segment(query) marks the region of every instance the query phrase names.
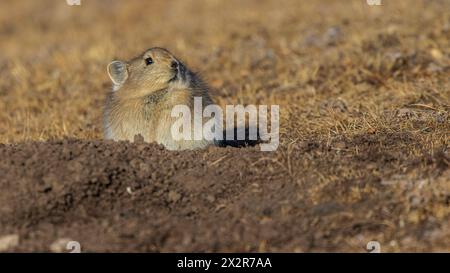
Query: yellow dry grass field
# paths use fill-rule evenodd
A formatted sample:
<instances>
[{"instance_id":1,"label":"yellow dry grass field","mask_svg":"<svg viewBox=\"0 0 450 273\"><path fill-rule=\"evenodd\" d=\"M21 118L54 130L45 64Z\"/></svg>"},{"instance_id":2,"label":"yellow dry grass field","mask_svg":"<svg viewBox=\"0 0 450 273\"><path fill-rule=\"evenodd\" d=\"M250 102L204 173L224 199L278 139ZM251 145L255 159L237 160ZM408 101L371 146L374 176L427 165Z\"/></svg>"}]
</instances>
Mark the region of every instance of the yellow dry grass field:
<instances>
[{"instance_id":1,"label":"yellow dry grass field","mask_svg":"<svg viewBox=\"0 0 450 273\"><path fill-rule=\"evenodd\" d=\"M30 140L47 140L66 136L89 139L102 137L101 114L105 92L111 87L106 72L107 63L115 58L129 59L150 46L167 47L202 75L216 89L215 100L222 104L279 104L282 109L282 141L288 143L311 137L330 138L341 136L349 137L366 131L410 131L430 147L445 144L449 97L449 1L393 1L380 6L368 6L365 1L319 1L308 3L300 1L212 1L126 1L84 1L81 6L67 6L64 1L27 1L1 2L1 81L0 142L18 142ZM391 116L400 118L394 121Z\"/></svg>"},{"instance_id":2,"label":"yellow dry grass field","mask_svg":"<svg viewBox=\"0 0 450 273\"><path fill-rule=\"evenodd\" d=\"M167 48L202 76L211 87L214 100L222 106L229 104L280 105L280 148L265 168L282 170L289 181L301 189L304 203L317 205L326 203L355 204L376 193L381 203L386 201L382 194L387 186L391 197L404 204L399 212L380 208L386 204L375 204L382 219L383 232L364 231L364 221L359 226L367 235L347 234L346 244L282 249L288 251L360 251L370 238L381 238L385 251L450 251L450 172L449 167L450 117L450 0L429 0L381 1L381 6L369 6L365 0L340 1L334 0L313 1L277 0L217 0L149 1L81 0L81 6L69 6L63 1L48 0L36 1L0 1L0 143L5 144L65 139L102 140L102 113L105 95L112 87L105 68L114 59L128 60L148 48L156 46ZM333 218L339 225L315 235L323 239L345 229L346 213L340 213ZM360 145L370 145L372 152L384 154L374 160L360 152ZM321 219L309 222L312 228L321 224ZM376 216L367 210L367 223ZM408 233L408 225L421 226ZM269 247L258 250L277 251ZM389 219L388 214L398 214ZM320 151L314 150L320 144Z\"/></svg>"}]
</instances>

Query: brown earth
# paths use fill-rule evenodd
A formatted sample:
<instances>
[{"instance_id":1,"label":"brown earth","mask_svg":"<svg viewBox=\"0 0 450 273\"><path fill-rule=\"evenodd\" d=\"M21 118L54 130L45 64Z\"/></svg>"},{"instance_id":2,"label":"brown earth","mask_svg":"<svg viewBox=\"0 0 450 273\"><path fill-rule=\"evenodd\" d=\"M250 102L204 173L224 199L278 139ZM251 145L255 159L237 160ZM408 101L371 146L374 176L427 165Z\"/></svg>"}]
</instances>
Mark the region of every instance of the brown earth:
<instances>
[{"instance_id":1,"label":"brown earth","mask_svg":"<svg viewBox=\"0 0 450 273\"><path fill-rule=\"evenodd\" d=\"M196 251L201 252L232 251L292 251L305 252L348 251L365 252L368 241L379 241L382 252L417 251L450 251L450 12L450 0L426 0L382 1L382 6L369 6L365 0L340 1L252 0L203 1L199 0L166 1L116 0L83 1L80 7L68 7L64 1L0 1L0 251L64 251L68 241L79 241L84 252ZM170 152L154 144L102 141L102 110L105 94L111 87L106 71L107 64L115 58L128 59L152 46L166 47L202 75L212 88L214 101L220 104L275 104L280 106L280 148L275 152L261 152L258 147L234 148L212 147L203 151Z\"/></svg>"},{"instance_id":2,"label":"brown earth","mask_svg":"<svg viewBox=\"0 0 450 273\"><path fill-rule=\"evenodd\" d=\"M432 155L425 152L419 156L408 156L398 145L420 146L409 134L363 135L336 143L304 142L273 153L261 153L257 147L239 149L211 147L205 151L171 152L156 144L72 140L1 145L0 184L3 189L0 193L0 230L7 233L19 233L20 243L13 251L50 251L49 247L58 237L79 241L84 251L302 251L364 251L367 242L373 239L380 241L383 249L409 251L446 250L449 235L448 210L450 195L446 194L450 177L449 158L439 146ZM335 181L320 187L323 177L334 177ZM352 179L340 175L353 171Z\"/></svg>"}]
</instances>

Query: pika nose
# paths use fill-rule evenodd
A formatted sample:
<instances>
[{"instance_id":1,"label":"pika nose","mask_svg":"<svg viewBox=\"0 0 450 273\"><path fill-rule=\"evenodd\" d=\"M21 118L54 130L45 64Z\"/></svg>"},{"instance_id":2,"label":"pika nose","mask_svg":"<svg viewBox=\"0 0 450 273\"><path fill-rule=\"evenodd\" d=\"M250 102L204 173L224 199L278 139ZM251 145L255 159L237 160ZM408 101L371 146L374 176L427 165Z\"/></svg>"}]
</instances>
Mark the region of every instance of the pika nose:
<instances>
[{"instance_id":1,"label":"pika nose","mask_svg":"<svg viewBox=\"0 0 450 273\"><path fill-rule=\"evenodd\" d=\"M177 70L178 68L178 62L174 61L172 61L171 65L172 69Z\"/></svg>"}]
</instances>

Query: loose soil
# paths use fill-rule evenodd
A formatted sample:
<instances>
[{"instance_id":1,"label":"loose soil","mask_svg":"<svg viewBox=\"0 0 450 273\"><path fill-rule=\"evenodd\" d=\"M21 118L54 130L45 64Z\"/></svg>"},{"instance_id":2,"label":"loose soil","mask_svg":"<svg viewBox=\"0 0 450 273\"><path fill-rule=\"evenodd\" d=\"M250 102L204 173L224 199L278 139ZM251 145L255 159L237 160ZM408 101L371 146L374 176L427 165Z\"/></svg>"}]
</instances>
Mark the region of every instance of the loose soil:
<instances>
[{"instance_id":1,"label":"loose soil","mask_svg":"<svg viewBox=\"0 0 450 273\"><path fill-rule=\"evenodd\" d=\"M450 196L437 193L450 178L449 157L437 149L433 155L409 156L394 147L400 142L417 145L408 135L362 135L354 139L333 144L306 142L273 152L260 152L258 147L238 148L224 148L212 147L203 151L170 152L155 144L99 141L69 140L0 145L0 188L0 229L4 233L18 234L21 242L12 251L49 251L56 240L65 238L80 242L83 251L154 252L183 251L207 252L226 251L349 251L364 252L367 241L378 240L386 249L410 251L444 249L448 244L448 214L438 211L447 209ZM354 180L343 179L339 174L345 172L354 172ZM403 174L417 178L404 180L396 171L400 166ZM325 176L335 178L333 183L322 183ZM289 168L289 162L302 162ZM380 178L395 173L389 180ZM352 152L356 146L359 153Z\"/></svg>"}]
</instances>

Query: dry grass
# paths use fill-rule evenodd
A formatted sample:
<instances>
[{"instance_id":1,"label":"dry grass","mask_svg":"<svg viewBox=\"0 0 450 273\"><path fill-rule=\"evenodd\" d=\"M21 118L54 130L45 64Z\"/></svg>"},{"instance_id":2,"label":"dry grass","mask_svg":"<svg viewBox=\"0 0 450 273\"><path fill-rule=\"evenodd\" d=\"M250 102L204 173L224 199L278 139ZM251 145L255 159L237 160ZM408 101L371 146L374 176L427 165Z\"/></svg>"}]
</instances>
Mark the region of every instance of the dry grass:
<instances>
[{"instance_id":1,"label":"dry grass","mask_svg":"<svg viewBox=\"0 0 450 273\"><path fill-rule=\"evenodd\" d=\"M166 47L202 74L214 89L214 99L220 104L279 104L281 109L281 134L282 148L277 165L281 165L296 184L307 186L306 174L314 176L321 182L308 189L308 199L322 198L330 185L373 175L385 183L402 180L416 190L420 181L425 178L436 185L420 193L424 196L450 196L449 188L448 153L450 125L450 0L429 0L383 1L383 6L371 7L364 0L344 1L245 1L229 0L194 1L116 1L112 0L82 1L81 7L69 7L62 1L28 1L0 2L0 72L0 143L58 139L66 136L84 139L102 138L101 114L105 92L111 87L105 70L107 63L115 58L127 59L152 46ZM328 156L305 157L292 154L296 147L306 147L311 141L325 143L331 151L358 158L358 143L372 141L381 149L402 153L409 160L420 159L418 163L392 165L386 173L368 165L341 167ZM447 221L449 213L448 203L433 204L427 211L406 213L404 218L419 222L423 214ZM377 187L369 185L365 188L347 186L342 194L343 202L364 197ZM444 168L435 173L423 157L443 153ZM404 184L399 183L398 198L406 198ZM389 225L402 225L397 222Z\"/></svg>"},{"instance_id":2,"label":"dry grass","mask_svg":"<svg viewBox=\"0 0 450 273\"><path fill-rule=\"evenodd\" d=\"M173 3L162 1L128 1L126 5L119 1L87 1L79 7L69 7L62 1L41 1L37 3L16 0L13 4L3 2L0 32L2 36L0 66L3 75L0 81L1 111L0 142L17 142L29 140L44 140L69 136L81 138L101 138L100 118L104 94L110 85L105 70L106 63L115 58L127 59L151 46L168 47L203 75L217 91L214 98L220 103L280 104L282 109L284 141L290 142L305 138L350 136L370 131L431 131L427 136L428 144L443 144L448 127L449 93L449 50L450 20L446 9L450 1L404 1L400 3L387 3L380 7L370 7L363 1L322 1L315 3L298 3L294 1L248 1L244 3L240 1L180 1ZM403 116L393 122L392 116Z\"/></svg>"}]
</instances>

